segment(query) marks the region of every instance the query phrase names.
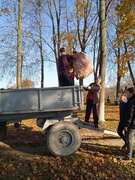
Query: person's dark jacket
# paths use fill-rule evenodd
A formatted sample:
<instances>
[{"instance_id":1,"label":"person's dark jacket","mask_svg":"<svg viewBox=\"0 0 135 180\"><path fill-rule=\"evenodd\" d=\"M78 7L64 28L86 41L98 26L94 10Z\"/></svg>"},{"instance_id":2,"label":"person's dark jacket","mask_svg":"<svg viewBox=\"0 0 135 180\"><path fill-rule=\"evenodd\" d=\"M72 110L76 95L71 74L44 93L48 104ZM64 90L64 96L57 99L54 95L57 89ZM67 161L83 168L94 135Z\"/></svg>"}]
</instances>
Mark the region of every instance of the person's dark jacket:
<instances>
[{"instance_id":1,"label":"person's dark jacket","mask_svg":"<svg viewBox=\"0 0 135 180\"><path fill-rule=\"evenodd\" d=\"M125 114L127 106L127 101L126 103L124 102L120 102L119 106L120 116L120 123L125 124Z\"/></svg>"},{"instance_id":2,"label":"person's dark jacket","mask_svg":"<svg viewBox=\"0 0 135 180\"><path fill-rule=\"evenodd\" d=\"M75 58L74 55L62 54L63 55L59 56L58 61L58 67L59 73L63 72L64 71L69 72L71 68L70 63L72 63L73 59Z\"/></svg>"},{"instance_id":3,"label":"person's dark jacket","mask_svg":"<svg viewBox=\"0 0 135 180\"><path fill-rule=\"evenodd\" d=\"M135 129L135 96L133 96L128 100L127 105L125 116L125 120L126 124L125 127L128 127L130 129Z\"/></svg>"},{"instance_id":4,"label":"person's dark jacket","mask_svg":"<svg viewBox=\"0 0 135 180\"><path fill-rule=\"evenodd\" d=\"M92 83L88 86L91 86L91 89L89 90L86 88L83 89L86 91L88 91L87 97L87 101L89 99L90 95L90 93L93 93L93 104L97 104L99 101L99 96L101 88L101 85L93 83Z\"/></svg>"}]
</instances>

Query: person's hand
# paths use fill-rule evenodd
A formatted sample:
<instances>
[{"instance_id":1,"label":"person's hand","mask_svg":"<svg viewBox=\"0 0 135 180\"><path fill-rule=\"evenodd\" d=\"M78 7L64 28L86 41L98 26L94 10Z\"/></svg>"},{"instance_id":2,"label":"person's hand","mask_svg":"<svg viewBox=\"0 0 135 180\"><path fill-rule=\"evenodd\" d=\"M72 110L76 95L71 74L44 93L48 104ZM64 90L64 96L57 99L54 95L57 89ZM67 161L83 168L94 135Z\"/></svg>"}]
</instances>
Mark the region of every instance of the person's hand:
<instances>
[{"instance_id":1,"label":"person's hand","mask_svg":"<svg viewBox=\"0 0 135 180\"><path fill-rule=\"evenodd\" d=\"M124 130L127 131L128 131L128 127L124 127Z\"/></svg>"},{"instance_id":2,"label":"person's hand","mask_svg":"<svg viewBox=\"0 0 135 180\"><path fill-rule=\"evenodd\" d=\"M90 90L91 88L91 86L87 86L87 89Z\"/></svg>"},{"instance_id":3,"label":"person's hand","mask_svg":"<svg viewBox=\"0 0 135 180\"><path fill-rule=\"evenodd\" d=\"M73 54L78 54L78 51L77 50L73 50Z\"/></svg>"}]
</instances>

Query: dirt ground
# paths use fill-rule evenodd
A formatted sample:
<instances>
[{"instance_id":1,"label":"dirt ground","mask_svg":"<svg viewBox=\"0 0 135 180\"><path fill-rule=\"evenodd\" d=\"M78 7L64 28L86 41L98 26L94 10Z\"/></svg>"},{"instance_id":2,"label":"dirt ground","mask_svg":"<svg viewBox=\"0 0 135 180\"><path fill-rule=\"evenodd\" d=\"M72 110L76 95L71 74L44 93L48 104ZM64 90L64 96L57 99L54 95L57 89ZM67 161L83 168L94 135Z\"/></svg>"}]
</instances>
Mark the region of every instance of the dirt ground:
<instances>
[{"instance_id":1,"label":"dirt ground","mask_svg":"<svg viewBox=\"0 0 135 180\"><path fill-rule=\"evenodd\" d=\"M20 154L27 156L29 158L35 155L35 154L40 155L48 155L50 154L47 148L46 143L46 137L42 135L40 131L36 133L38 134L36 135L35 133L37 132L30 133L32 134L28 137L24 136L23 138L23 133L21 137L14 138L14 135L10 136L6 136L8 137L4 140L0 142L0 152L5 154L10 152ZM83 148L83 144L87 144L87 143L92 146L103 146L110 147L114 146L117 147L121 147L123 146L123 142L118 136L108 135L97 131L91 130L84 128L83 127L80 131L82 136L82 145L81 145ZM26 130L27 132L27 128L25 129L24 127L23 132L24 134L25 132ZM21 134L22 132L22 130L21 129L19 130ZM135 137L133 141L135 145ZM15 134L16 132L17 130L15 130Z\"/></svg>"},{"instance_id":2,"label":"dirt ground","mask_svg":"<svg viewBox=\"0 0 135 180\"><path fill-rule=\"evenodd\" d=\"M123 144L122 140L117 136L109 135L99 132L100 129L93 130L84 128L80 129L82 137L82 141L81 146L73 155L69 156L60 156L56 157L51 154L47 148L46 141L46 136L42 136L41 129L36 126L34 120L26 120L24 125L15 130L13 126L9 126L7 136L4 140L0 142L0 180L40 180L67 180L71 179L78 180L90 180L101 180L105 179L108 180L113 179L117 180L121 179L126 180L131 180L135 179L135 174L134 170L135 164L135 158L133 158L133 162L129 164L124 164L119 161L125 152L122 151L121 148ZM110 128L110 121L108 126ZM134 139L134 145L135 143L135 137ZM113 124L115 124L114 120Z\"/></svg>"},{"instance_id":3,"label":"dirt ground","mask_svg":"<svg viewBox=\"0 0 135 180\"><path fill-rule=\"evenodd\" d=\"M49 153L46 146L46 137L43 136L41 132L41 128L37 127L37 126L34 119L30 119L32 120L25 120L22 124L22 126L17 129L16 129L12 126L14 125L8 126L7 136L4 140L0 142L0 151L1 153L5 153L10 151L14 151L17 153L27 153L31 155L40 154L48 155ZM117 136L109 135L96 131L86 128L85 128L80 129L80 130L82 137L82 147L84 143L86 144L97 145L114 147L114 146L118 147L122 147L123 145L123 141ZM119 111L118 106L112 106L108 105L110 106L105 106L105 120L106 118L105 128L116 132L116 130L119 120ZM84 119L85 113L78 113L78 117L83 121ZM91 117L91 121L93 119L92 115ZM135 137L134 139L134 144L135 142Z\"/></svg>"}]
</instances>

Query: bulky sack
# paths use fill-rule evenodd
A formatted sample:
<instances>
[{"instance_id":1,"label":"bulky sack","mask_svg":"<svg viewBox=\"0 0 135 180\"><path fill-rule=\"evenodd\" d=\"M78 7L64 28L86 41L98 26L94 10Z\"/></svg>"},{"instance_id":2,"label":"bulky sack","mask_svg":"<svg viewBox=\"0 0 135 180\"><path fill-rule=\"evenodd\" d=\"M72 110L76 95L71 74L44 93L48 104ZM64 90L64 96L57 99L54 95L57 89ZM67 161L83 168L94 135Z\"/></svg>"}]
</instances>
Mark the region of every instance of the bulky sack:
<instances>
[{"instance_id":1,"label":"bulky sack","mask_svg":"<svg viewBox=\"0 0 135 180\"><path fill-rule=\"evenodd\" d=\"M93 71L93 64L89 57L88 56L88 55L82 52L80 52L75 55L76 57L73 61L73 63L74 73L77 79L82 79L88 77Z\"/></svg>"}]
</instances>

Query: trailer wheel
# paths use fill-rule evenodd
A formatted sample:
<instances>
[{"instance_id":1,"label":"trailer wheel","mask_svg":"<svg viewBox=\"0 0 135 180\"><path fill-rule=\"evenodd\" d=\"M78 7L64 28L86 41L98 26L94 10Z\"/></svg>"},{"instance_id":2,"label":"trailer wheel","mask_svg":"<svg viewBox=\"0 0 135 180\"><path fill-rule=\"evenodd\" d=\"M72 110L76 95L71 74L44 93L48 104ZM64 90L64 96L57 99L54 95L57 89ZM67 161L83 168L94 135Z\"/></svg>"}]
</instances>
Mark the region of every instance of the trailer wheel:
<instances>
[{"instance_id":1,"label":"trailer wheel","mask_svg":"<svg viewBox=\"0 0 135 180\"><path fill-rule=\"evenodd\" d=\"M54 124L51 128L47 135L47 144L48 148L53 155L58 156L65 156L73 154L74 152L78 150L81 144L81 136L80 132L76 126L70 122L67 122L61 121L59 122Z\"/></svg>"},{"instance_id":2,"label":"trailer wheel","mask_svg":"<svg viewBox=\"0 0 135 180\"><path fill-rule=\"evenodd\" d=\"M0 126L0 140L5 139L7 134L7 126Z\"/></svg>"}]
</instances>

